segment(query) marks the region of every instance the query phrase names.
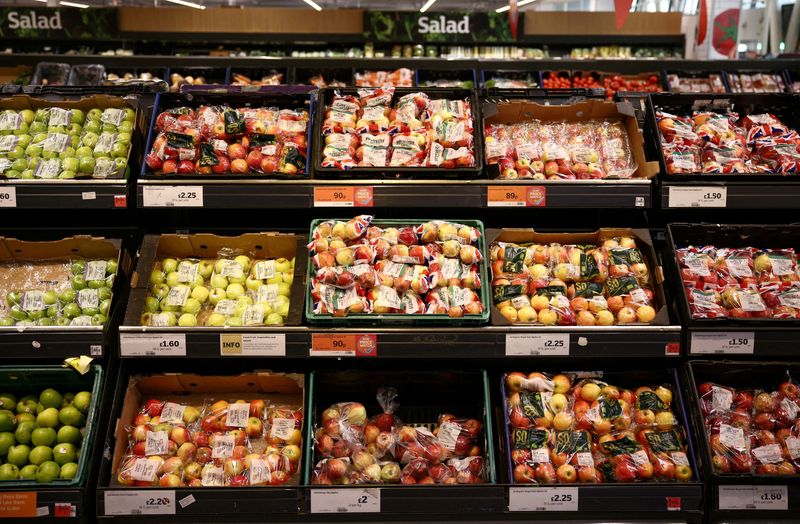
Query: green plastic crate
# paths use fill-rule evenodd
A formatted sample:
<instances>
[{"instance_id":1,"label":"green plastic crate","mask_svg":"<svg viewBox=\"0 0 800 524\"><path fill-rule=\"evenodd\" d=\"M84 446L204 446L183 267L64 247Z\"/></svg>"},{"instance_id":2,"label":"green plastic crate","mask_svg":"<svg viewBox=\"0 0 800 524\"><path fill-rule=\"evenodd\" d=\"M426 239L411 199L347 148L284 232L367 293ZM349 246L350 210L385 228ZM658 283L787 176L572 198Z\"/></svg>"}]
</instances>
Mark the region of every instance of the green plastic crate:
<instances>
[{"instance_id":1,"label":"green plastic crate","mask_svg":"<svg viewBox=\"0 0 800 524\"><path fill-rule=\"evenodd\" d=\"M103 380L103 371L100 365L92 365L84 376L71 368L53 365L41 366L0 366L0 392L14 394L18 397L30 394L38 394L42 389L53 388L62 393L69 391L90 391L92 395L91 405L86 415L85 432L79 449L78 472L74 478L69 480L56 479L51 483L45 484L30 480L0 481L0 490L8 488L23 487L60 488L80 486L86 482L92 457L92 448L97 428L95 419L99 416L100 399Z\"/></svg>"},{"instance_id":2,"label":"green plastic crate","mask_svg":"<svg viewBox=\"0 0 800 524\"><path fill-rule=\"evenodd\" d=\"M403 227L435 220L442 220L474 227L479 230L480 236L477 242L477 246L483 258L479 265L479 271L481 282L479 293L480 299L483 305L483 312L479 315L466 315L460 318L452 318L445 314L397 314L393 315L379 314L349 314L344 317L335 317L329 314L318 314L313 311L314 303L311 294L311 281L314 276L313 262L309 260L305 284L306 288L306 303L305 308L307 321L312 324L336 327L375 325L387 326L392 325L442 325L446 327L463 326L475 326L487 324L490 316L491 303L489 294L490 282L488 276L487 255L483 222L476 220L437 219L419 219L407 220L389 219L381 220L372 220L371 225L383 227L391 226ZM312 220L310 228L309 241L313 238L313 231L321 223L331 220L338 220L345 221L350 219L330 218Z\"/></svg>"}]
</instances>

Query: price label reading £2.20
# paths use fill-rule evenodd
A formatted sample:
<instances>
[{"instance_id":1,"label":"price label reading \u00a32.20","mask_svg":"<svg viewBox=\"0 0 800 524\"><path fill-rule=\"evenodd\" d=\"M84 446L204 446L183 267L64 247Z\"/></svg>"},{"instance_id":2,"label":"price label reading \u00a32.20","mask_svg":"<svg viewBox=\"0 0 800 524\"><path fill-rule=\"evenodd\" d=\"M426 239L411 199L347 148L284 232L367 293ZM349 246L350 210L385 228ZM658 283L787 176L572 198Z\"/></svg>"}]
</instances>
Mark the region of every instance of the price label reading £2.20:
<instances>
[{"instance_id":1,"label":"price label reading \u00a32.20","mask_svg":"<svg viewBox=\"0 0 800 524\"><path fill-rule=\"evenodd\" d=\"M576 487L531 488L523 487L511 487L509 490L509 511L578 511L579 489Z\"/></svg>"}]
</instances>

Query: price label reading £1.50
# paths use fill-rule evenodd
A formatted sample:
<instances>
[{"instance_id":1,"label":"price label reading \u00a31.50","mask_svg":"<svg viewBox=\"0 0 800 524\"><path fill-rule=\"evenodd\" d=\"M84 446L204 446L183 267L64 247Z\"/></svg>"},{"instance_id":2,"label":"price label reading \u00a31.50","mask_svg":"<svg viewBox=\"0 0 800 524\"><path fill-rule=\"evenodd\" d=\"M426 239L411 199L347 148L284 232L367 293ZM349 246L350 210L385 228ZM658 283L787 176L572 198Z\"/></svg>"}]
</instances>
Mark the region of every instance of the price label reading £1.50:
<instances>
[{"instance_id":1,"label":"price label reading \u00a31.50","mask_svg":"<svg viewBox=\"0 0 800 524\"><path fill-rule=\"evenodd\" d=\"M535 355L549 356L570 355L570 337L568 333L564 334L544 334L527 333L523 334L506 334L506 356L537 356Z\"/></svg>"},{"instance_id":2,"label":"price label reading \u00a31.50","mask_svg":"<svg viewBox=\"0 0 800 524\"><path fill-rule=\"evenodd\" d=\"M753 332L691 332L690 354L753 354L755 337Z\"/></svg>"},{"instance_id":3,"label":"price label reading \u00a31.50","mask_svg":"<svg viewBox=\"0 0 800 524\"><path fill-rule=\"evenodd\" d=\"M578 511L579 489L575 487L531 488L523 487L511 487L509 490L509 511Z\"/></svg>"},{"instance_id":4,"label":"price label reading \u00a31.50","mask_svg":"<svg viewBox=\"0 0 800 524\"><path fill-rule=\"evenodd\" d=\"M714 186L705 186L701 187L669 187L668 200L668 207L675 208L699 207L723 208L727 207L727 188Z\"/></svg>"}]
</instances>

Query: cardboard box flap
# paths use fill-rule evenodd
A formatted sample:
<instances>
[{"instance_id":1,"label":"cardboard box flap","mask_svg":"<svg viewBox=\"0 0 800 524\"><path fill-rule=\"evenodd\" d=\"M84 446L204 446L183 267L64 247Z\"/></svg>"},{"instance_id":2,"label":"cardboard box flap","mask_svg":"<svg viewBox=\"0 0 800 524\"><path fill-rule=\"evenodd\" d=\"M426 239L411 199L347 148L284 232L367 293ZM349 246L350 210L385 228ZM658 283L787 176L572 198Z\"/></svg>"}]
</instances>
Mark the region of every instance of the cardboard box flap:
<instances>
[{"instance_id":1,"label":"cardboard box flap","mask_svg":"<svg viewBox=\"0 0 800 524\"><path fill-rule=\"evenodd\" d=\"M237 236L223 236L207 233L202 233L187 235L168 234L159 236L156 258L158 260L168 257L189 258L193 257L202 258L217 258L222 254L226 256L235 256L241 253L258 259L271 258L294 258L297 250L297 238L294 234L271 233L248 233Z\"/></svg>"},{"instance_id":2,"label":"cardboard box flap","mask_svg":"<svg viewBox=\"0 0 800 524\"><path fill-rule=\"evenodd\" d=\"M74 236L59 240L51 241L25 241L12 238L0 237L0 260L6 261L25 262L52 260L67 260L77 258L87 258L91 259L108 258L117 259L121 248L121 241L117 239L106 239L101 237L81 236Z\"/></svg>"},{"instance_id":3,"label":"cardboard box flap","mask_svg":"<svg viewBox=\"0 0 800 524\"><path fill-rule=\"evenodd\" d=\"M496 241L516 243L520 244L537 243L541 244L548 243L575 244L591 243L595 244L611 238L626 236L630 236L642 241L648 246L652 246L652 241L648 229L614 228L600 228L591 232L565 233L538 232L532 228L505 228L501 230L492 229L487 231L487 242L490 244Z\"/></svg>"},{"instance_id":4,"label":"cardboard box flap","mask_svg":"<svg viewBox=\"0 0 800 524\"><path fill-rule=\"evenodd\" d=\"M142 376L131 377L131 381L142 391L155 394L174 395L196 395L215 396L222 398L227 394L245 395L249 394L268 395L272 394L289 395L302 393L303 376L296 374L278 374L262 372L230 376L185 374Z\"/></svg>"}]
</instances>

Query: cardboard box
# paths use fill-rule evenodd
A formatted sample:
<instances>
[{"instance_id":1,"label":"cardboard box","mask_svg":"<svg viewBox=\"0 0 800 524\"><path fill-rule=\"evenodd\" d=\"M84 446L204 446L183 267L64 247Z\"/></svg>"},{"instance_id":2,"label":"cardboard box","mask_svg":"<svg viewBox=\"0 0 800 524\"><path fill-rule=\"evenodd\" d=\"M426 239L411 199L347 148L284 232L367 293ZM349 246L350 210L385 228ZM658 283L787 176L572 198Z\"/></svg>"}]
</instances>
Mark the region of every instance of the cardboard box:
<instances>
[{"instance_id":1,"label":"cardboard box","mask_svg":"<svg viewBox=\"0 0 800 524\"><path fill-rule=\"evenodd\" d=\"M121 240L86 236L81 235L53 241L28 241L4 237L0 237L0 316L6 316L9 308L5 300L6 293L13 290L53 288L60 291L68 288L71 277L70 262L76 258L91 259L115 259L118 263L117 276L129 274L132 263L130 255L121 248ZM113 287L112 304L109 313L109 319L114 308L113 297L119 293L120 279L116 279Z\"/></svg>"},{"instance_id":2,"label":"cardboard box","mask_svg":"<svg viewBox=\"0 0 800 524\"><path fill-rule=\"evenodd\" d=\"M487 242L489 246L495 242L504 242L520 244L541 244L558 243L566 245L575 244L589 244L600 245L605 240L622 236L629 236L635 239L638 248L645 257L651 276L655 302L653 306L656 311L655 319L648 325L670 325L670 320L664 288L664 272L658 261L648 229L612 228L601 228L593 232L579 233L545 233L537 232L533 229L513 228L487 230ZM491 305L491 317L492 325L512 325L502 316L497 308Z\"/></svg>"},{"instance_id":3,"label":"cardboard box","mask_svg":"<svg viewBox=\"0 0 800 524\"><path fill-rule=\"evenodd\" d=\"M285 404L305 410L305 376L301 374L285 374L266 371L257 371L233 376L212 375L178 374L131 376L126 389L121 411L117 419L114 434L115 439L112 462L112 486L118 485L116 481L118 469L128 450L129 440L127 428L131 426L143 403L151 398L178 403L196 403L201 404L208 401L225 400L230 402L241 399L245 400L262 399L267 400L272 404ZM285 485L297 485L301 476L299 467L298 472Z\"/></svg>"},{"instance_id":4,"label":"cardboard box","mask_svg":"<svg viewBox=\"0 0 800 524\"><path fill-rule=\"evenodd\" d=\"M647 161L645 156L643 132L639 128L633 106L627 102L614 102L589 99L582 102L566 105L543 105L528 101L515 101L491 103L485 103L483 107L484 124L510 124L537 119L546 122L560 121L579 122L594 119L620 119L627 130L632 155L637 167L632 177L651 179L660 171L658 161ZM494 178L490 172L490 178Z\"/></svg>"},{"instance_id":5,"label":"cardboard box","mask_svg":"<svg viewBox=\"0 0 800 524\"><path fill-rule=\"evenodd\" d=\"M145 235L140 251L139 261L131 279L131 293L126 313L124 326L139 326L149 286L149 277L157 262L165 258L217 258L220 252L227 253L245 254L256 259L295 258L294 279L291 287L289 313L285 325L299 326L302 321L303 297L304 289L303 282L308 258L305 238L297 235L265 232L247 233L237 236L222 236L208 233L186 234Z\"/></svg>"}]
</instances>

